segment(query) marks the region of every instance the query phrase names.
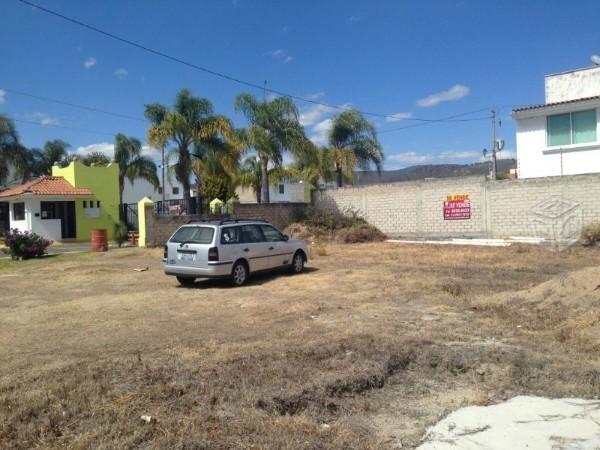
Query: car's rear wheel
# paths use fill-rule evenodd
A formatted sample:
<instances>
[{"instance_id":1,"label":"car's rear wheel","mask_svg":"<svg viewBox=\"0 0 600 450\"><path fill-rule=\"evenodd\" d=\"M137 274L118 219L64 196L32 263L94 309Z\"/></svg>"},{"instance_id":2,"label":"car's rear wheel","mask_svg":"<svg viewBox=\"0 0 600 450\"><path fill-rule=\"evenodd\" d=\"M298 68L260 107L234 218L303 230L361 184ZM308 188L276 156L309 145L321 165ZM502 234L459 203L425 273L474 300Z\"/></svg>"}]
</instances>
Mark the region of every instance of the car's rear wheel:
<instances>
[{"instance_id":1,"label":"car's rear wheel","mask_svg":"<svg viewBox=\"0 0 600 450\"><path fill-rule=\"evenodd\" d=\"M294 255L291 266L291 272L296 274L301 273L304 269L304 258L303 254L299 251L294 254Z\"/></svg>"},{"instance_id":2,"label":"car's rear wheel","mask_svg":"<svg viewBox=\"0 0 600 450\"><path fill-rule=\"evenodd\" d=\"M176 276L177 280L181 285L185 286L189 286L194 284L195 280L195 278L190 277L186 277Z\"/></svg>"},{"instance_id":3,"label":"car's rear wheel","mask_svg":"<svg viewBox=\"0 0 600 450\"><path fill-rule=\"evenodd\" d=\"M234 285L237 286L241 286L246 283L248 276L248 268L244 262L240 261L233 266L231 278Z\"/></svg>"}]
</instances>

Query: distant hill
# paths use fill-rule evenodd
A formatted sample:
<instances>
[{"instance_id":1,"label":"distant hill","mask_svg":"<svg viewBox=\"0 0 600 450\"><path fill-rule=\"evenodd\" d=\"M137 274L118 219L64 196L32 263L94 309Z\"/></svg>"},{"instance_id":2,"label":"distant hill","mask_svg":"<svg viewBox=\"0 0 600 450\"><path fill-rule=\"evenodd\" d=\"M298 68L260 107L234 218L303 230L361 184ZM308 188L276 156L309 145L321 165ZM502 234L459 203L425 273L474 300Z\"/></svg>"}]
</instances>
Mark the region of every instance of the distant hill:
<instances>
[{"instance_id":1,"label":"distant hill","mask_svg":"<svg viewBox=\"0 0 600 450\"><path fill-rule=\"evenodd\" d=\"M418 165L396 170L383 170L379 176L376 171L360 171L356 172L355 181L354 185L363 185L404 181L410 181L421 180L427 178L442 178L457 177L479 175L484 176L489 174L490 170L490 162L481 162L470 164L449 164L427 165ZM509 169L516 168L516 159L503 159L497 161L498 168L498 172L508 172Z\"/></svg>"}]
</instances>

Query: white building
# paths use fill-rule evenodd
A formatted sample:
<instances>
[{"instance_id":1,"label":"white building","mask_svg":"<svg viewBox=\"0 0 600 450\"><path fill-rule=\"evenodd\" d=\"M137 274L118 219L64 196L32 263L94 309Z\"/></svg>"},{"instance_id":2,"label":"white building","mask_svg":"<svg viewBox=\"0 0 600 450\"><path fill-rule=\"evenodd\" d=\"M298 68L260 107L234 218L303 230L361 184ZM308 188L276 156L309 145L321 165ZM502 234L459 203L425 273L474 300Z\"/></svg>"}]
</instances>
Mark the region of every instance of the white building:
<instances>
[{"instance_id":1,"label":"white building","mask_svg":"<svg viewBox=\"0 0 600 450\"><path fill-rule=\"evenodd\" d=\"M303 181L291 181L285 180L269 185L269 191L270 203L310 203L311 199L311 192L312 188L310 184ZM256 193L250 188L237 187L236 192L240 203L257 203Z\"/></svg>"},{"instance_id":2,"label":"white building","mask_svg":"<svg viewBox=\"0 0 600 450\"><path fill-rule=\"evenodd\" d=\"M156 190L148 181L139 178L135 179L133 183L126 179L125 182L123 196L123 203L128 204L132 204L136 203L143 198L147 197L154 201L162 201L163 197L162 192L162 185L161 175L159 172L159 181L161 184ZM165 191L165 200L179 200L183 199L183 186L173 176L171 180L165 177L166 190Z\"/></svg>"},{"instance_id":3,"label":"white building","mask_svg":"<svg viewBox=\"0 0 600 450\"><path fill-rule=\"evenodd\" d=\"M516 137L518 176L522 178L569 175L600 172L600 128L599 124L600 112L600 66L592 67L549 75L545 76L545 103L514 109L512 115L516 122Z\"/></svg>"}]
</instances>

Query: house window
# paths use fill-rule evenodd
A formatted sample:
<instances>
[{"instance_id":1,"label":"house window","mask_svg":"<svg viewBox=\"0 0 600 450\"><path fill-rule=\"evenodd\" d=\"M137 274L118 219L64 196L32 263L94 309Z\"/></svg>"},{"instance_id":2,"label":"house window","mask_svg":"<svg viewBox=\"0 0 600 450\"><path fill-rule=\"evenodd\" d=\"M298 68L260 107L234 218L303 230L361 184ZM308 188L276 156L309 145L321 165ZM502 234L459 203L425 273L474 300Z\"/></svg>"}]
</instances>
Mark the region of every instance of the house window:
<instances>
[{"instance_id":1,"label":"house window","mask_svg":"<svg viewBox=\"0 0 600 450\"><path fill-rule=\"evenodd\" d=\"M284 184L279 184L279 194L284 194L285 188L284 189Z\"/></svg>"},{"instance_id":2,"label":"house window","mask_svg":"<svg viewBox=\"0 0 600 450\"><path fill-rule=\"evenodd\" d=\"M158 189L158 194L162 194L163 190L162 186L161 185Z\"/></svg>"},{"instance_id":3,"label":"house window","mask_svg":"<svg viewBox=\"0 0 600 450\"><path fill-rule=\"evenodd\" d=\"M173 187L172 190L172 194L174 195L178 195L179 193L179 187Z\"/></svg>"},{"instance_id":4,"label":"house window","mask_svg":"<svg viewBox=\"0 0 600 450\"><path fill-rule=\"evenodd\" d=\"M589 110L576 112L547 116L547 147L595 142L597 139L597 127L596 110Z\"/></svg>"},{"instance_id":5,"label":"house window","mask_svg":"<svg viewBox=\"0 0 600 450\"><path fill-rule=\"evenodd\" d=\"M83 208L87 208L87 201L84 200L83 203Z\"/></svg>"},{"instance_id":6,"label":"house window","mask_svg":"<svg viewBox=\"0 0 600 450\"><path fill-rule=\"evenodd\" d=\"M53 202L41 202L40 204L41 214L41 218L44 219L57 219L58 215L55 206L57 205Z\"/></svg>"},{"instance_id":7,"label":"house window","mask_svg":"<svg viewBox=\"0 0 600 450\"><path fill-rule=\"evenodd\" d=\"M96 203L96 207L99 208L100 208L100 203L99 199Z\"/></svg>"},{"instance_id":8,"label":"house window","mask_svg":"<svg viewBox=\"0 0 600 450\"><path fill-rule=\"evenodd\" d=\"M25 204L22 202L18 203L14 203L13 206L13 220L16 221L20 221L25 220Z\"/></svg>"}]
</instances>

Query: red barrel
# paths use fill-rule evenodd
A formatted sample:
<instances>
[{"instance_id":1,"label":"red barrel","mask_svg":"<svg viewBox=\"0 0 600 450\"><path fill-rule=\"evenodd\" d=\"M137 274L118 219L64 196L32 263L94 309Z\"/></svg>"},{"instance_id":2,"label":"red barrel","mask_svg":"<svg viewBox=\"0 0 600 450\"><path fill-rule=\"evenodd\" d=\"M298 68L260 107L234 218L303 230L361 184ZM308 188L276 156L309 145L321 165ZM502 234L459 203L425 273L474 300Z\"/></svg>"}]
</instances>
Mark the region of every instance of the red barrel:
<instances>
[{"instance_id":1,"label":"red barrel","mask_svg":"<svg viewBox=\"0 0 600 450\"><path fill-rule=\"evenodd\" d=\"M91 232L91 250L95 252L104 252L108 250L108 242L107 233L106 229L93 229Z\"/></svg>"}]
</instances>

